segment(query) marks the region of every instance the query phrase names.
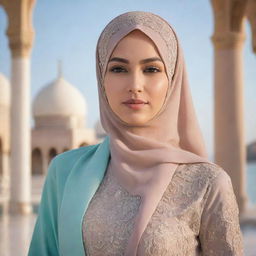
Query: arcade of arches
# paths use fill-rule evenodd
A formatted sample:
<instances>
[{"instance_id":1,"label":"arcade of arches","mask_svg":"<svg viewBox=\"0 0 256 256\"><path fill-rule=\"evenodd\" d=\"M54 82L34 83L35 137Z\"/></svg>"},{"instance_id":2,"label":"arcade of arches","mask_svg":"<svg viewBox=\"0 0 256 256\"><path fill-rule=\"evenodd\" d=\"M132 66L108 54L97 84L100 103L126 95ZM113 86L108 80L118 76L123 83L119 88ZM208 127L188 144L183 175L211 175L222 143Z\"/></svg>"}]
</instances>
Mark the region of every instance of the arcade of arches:
<instances>
[{"instance_id":1,"label":"arcade of arches","mask_svg":"<svg viewBox=\"0 0 256 256\"><path fill-rule=\"evenodd\" d=\"M43 154L41 149L37 147L32 150L32 156L31 167L32 175L45 175L47 170L47 168L45 169L43 169L43 157L46 156L47 160L47 166L54 157L58 154L65 152L69 150L68 148L64 148L63 150L58 152L56 148L51 148L48 150L48 154ZM90 145L85 142L84 142L80 144L79 147L82 147L88 145ZM1 163L1 154L0 156L0 165ZM1 147L0 149L0 155L1 153ZM0 170L0 176L1 174L1 169ZM0 167L1 168L1 165Z\"/></svg>"}]
</instances>

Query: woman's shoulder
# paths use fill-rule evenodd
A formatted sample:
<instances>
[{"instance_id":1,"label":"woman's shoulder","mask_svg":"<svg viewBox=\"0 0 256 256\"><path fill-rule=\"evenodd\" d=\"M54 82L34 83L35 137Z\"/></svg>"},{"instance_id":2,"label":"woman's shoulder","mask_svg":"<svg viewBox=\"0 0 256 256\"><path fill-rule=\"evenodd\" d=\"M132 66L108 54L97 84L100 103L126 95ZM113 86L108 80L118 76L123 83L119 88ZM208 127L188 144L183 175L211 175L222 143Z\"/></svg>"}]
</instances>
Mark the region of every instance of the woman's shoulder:
<instances>
[{"instance_id":1,"label":"woman's shoulder","mask_svg":"<svg viewBox=\"0 0 256 256\"><path fill-rule=\"evenodd\" d=\"M69 161L71 159L77 159L81 156L92 150L96 149L100 144L95 144L93 145L83 146L83 147L72 149L64 152L57 155L56 155L54 160L58 162L67 161Z\"/></svg>"},{"instance_id":2,"label":"woman's shoulder","mask_svg":"<svg viewBox=\"0 0 256 256\"><path fill-rule=\"evenodd\" d=\"M68 175L68 174L77 161L83 156L86 156L87 153L89 158L90 152L95 152L100 144L96 144L94 145L90 145L66 151L55 156L51 161L49 165L49 171L54 168L54 171L55 175L59 175L64 176Z\"/></svg>"},{"instance_id":3,"label":"woman's shoulder","mask_svg":"<svg viewBox=\"0 0 256 256\"><path fill-rule=\"evenodd\" d=\"M202 182L205 184L219 186L224 184L225 183L229 183L231 179L227 172L220 166L218 164L207 162L201 162L199 163L190 163L180 164L177 170L177 175L179 176L183 176L184 178Z\"/></svg>"}]
</instances>

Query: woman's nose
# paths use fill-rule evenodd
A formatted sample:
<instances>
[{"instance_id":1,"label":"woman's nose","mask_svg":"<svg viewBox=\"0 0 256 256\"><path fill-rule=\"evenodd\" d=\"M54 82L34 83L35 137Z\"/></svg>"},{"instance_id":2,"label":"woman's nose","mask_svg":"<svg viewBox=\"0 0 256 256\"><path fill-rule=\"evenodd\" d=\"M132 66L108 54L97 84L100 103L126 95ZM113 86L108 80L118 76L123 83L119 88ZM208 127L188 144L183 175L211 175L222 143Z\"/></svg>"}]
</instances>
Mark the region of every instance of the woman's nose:
<instances>
[{"instance_id":1,"label":"woman's nose","mask_svg":"<svg viewBox=\"0 0 256 256\"><path fill-rule=\"evenodd\" d=\"M141 88L133 87L135 88L131 88L130 87L129 92L142 92L142 89Z\"/></svg>"},{"instance_id":2,"label":"woman's nose","mask_svg":"<svg viewBox=\"0 0 256 256\"><path fill-rule=\"evenodd\" d=\"M131 73L131 76L129 80L128 91L131 92L142 92L143 90L144 85L143 87L144 80L143 82L144 79L141 76L141 75L137 73L133 73L132 75Z\"/></svg>"}]
</instances>

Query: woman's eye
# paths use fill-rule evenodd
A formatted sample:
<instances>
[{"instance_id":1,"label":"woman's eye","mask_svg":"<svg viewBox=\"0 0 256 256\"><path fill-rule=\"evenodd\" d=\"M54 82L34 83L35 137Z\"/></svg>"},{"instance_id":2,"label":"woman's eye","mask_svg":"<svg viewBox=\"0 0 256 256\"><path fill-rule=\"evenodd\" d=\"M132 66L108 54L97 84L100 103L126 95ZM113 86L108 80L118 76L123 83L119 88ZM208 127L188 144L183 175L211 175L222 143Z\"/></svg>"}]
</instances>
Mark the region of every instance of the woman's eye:
<instances>
[{"instance_id":1,"label":"woman's eye","mask_svg":"<svg viewBox=\"0 0 256 256\"><path fill-rule=\"evenodd\" d=\"M125 69L122 67L112 67L111 69L110 67L110 72L119 73L123 72L127 72L126 69Z\"/></svg>"},{"instance_id":2,"label":"woman's eye","mask_svg":"<svg viewBox=\"0 0 256 256\"><path fill-rule=\"evenodd\" d=\"M156 67L149 67L145 69L144 72L149 73L153 73L160 72L160 69Z\"/></svg>"}]
</instances>

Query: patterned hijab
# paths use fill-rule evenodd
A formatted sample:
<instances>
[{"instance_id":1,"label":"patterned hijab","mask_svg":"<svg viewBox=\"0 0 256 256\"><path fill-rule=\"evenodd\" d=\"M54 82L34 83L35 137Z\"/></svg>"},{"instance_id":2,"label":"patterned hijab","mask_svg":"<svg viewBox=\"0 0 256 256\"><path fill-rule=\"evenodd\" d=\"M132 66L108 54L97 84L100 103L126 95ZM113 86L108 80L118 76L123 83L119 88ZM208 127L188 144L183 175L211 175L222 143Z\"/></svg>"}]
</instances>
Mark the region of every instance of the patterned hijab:
<instances>
[{"instance_id":1,"label":"patterned hijab","mask_svg":"<svg viewBox=\"0 0 256 256\"><path fill-rule=\"evenodd\" d=\"M125 256L135 256L140 239L163 194L171 180L177 166L182 163L211 162L208 160L204 142L196 116L188 83L183 54L175 32L165 20L158 16L148 12L135 11L125 13L113 19L105 28L99 38L96 51L96 62L101 122L110 139L110 148L111 158L109 167L121 186L133 195L138 195L142 198L139 210L135 218L134 228L127 245ZM164 63L169 83L166 97L163 106L155 116L145 124L134 127L121 120L111 109L104 91L104 78L109 59L115 47L120 40L136 28L148 36L155 44Z\"/></svg>"}]
</instances>

